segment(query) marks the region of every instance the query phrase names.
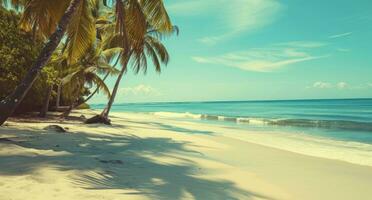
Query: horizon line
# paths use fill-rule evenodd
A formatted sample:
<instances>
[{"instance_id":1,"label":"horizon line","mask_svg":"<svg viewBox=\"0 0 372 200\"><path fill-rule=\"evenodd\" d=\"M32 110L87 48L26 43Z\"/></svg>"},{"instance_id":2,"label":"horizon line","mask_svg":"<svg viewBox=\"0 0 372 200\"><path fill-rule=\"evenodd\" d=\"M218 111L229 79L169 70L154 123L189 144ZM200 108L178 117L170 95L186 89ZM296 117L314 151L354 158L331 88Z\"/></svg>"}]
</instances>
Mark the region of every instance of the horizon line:
<instances>
[{"instance_id":1,"label":"horizon line","mask_svg":"<svg viewBox=\"0 0 372 200\"><path fill-rule=\"evenodd\" d=\"M269 102L278 101L276 102L285 101L314 101L319 100L317 101L326 100L372 100L372 97L358 97L354 98L316 98L310 99L312 98L306 99L300 99L302 98L296 99L276 99L268 100L270 99L252 100L217 100L197 101L169 101L149 102L135 102L119 103L115 104L115 103L112 105L134 104L161 104L174 103L172 104L181 103L218 103L237 102ZM93 103L89 104L88 102L88 105L105 105L105 103Z\"/></svg>"}]
</instances>

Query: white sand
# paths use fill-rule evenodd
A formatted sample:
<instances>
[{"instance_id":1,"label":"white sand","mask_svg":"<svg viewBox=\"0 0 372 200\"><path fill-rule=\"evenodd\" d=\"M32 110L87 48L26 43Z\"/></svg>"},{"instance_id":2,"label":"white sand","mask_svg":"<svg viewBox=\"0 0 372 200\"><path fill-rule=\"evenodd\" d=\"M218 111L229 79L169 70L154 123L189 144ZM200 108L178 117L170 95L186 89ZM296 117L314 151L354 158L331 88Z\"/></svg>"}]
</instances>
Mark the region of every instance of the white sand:
<instances>
[{"instance_id":1,"label":"white sand","mask_svg":"<svg viewBox=\"0 0 372 200\"><path fill-rule=\"evenodd\" d=\"M10 122L8 126L0 128L0 138L8 138L12 141L0 140L0 200L55 200L81 199L86 200L159 199L163 200L194 199L200 200L229 199L291 199L295 200L334 199L372 199L372 167L358 165L340 161L314 157L289 152L248 142L239 137L240 132L222 126L168 119L148 115L132 114L117 114L112 118L114 126L94 125L85 125L75 122L66 121L58 124L69 129L67 134L42 130L48 125L57 123L20 123Z\"/></svg>"}]
</instances>

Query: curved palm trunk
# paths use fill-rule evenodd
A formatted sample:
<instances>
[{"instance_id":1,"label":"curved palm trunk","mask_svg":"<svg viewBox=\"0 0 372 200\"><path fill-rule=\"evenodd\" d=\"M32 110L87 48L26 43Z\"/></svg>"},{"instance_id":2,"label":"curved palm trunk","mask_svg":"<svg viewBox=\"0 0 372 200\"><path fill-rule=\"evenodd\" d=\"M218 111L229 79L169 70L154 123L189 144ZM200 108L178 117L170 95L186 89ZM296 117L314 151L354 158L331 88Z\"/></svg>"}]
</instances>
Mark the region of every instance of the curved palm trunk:
<instances>
[{"instance_id":1,"label":"curved palm trunk","mask_svg":"<svg viewBox=\"0 0 372 200\"><path fill-rule=\"evenodd\" d=\"M124 61L122 64L122 68L120 73L116 81L115 85L108 103L106 108L103 110L101 114L93 117L85 121L87 122L84 122L89 124L94 123L98 123L111 124L109 119L108 117L116 96L122 78L127 68L127 64L128 64L131 53L129 49L130 47L128 40L127 30L125 24L125 9L121 9L123 8L123 2L120 0L116 0L116 11L122 12L122 15L120 19L121 23L117 23L120 25L116 28L119 33L123 38L123 46L124 52L120 55L124 57Z\"/></svg>"},{"instance_id":2,"label":"curved palm trunk","mask_svg":"<svg viewBox=\"0 0 372 200\"><path fill-rule=\"evenodd\" d=\"M69 107L69 109L62 114L61 117L68 117L72 110L76 108L90 100L98 91L99 90L99 86L97 86L95 90L94 89L93 93L88 96L84 101L80 102L78 102L78 99L74 104ZM110 73L108 72L103 79L103 81L105 81Z\"/></svg>"},{"instance_id":3,"label":"curved palm trunk","mask_svg":"<svg viewBox=\"0 0 372 200\"><path fill-rule=\"evenodd\" d=\"M127 65L128 61L128 58L126 58L126 60L122 67L121 71L117 79L113 90L110 98L106 108L105 108L101 114L102 117L106 119L108 119L108 116L113 104L118 90L120 85L121 80L126 70ZM129 58L129 55L128 56Z\"/></svg>"},{"instance_id":4,"label":"curved palm trunk","mask_svg":"<svg viewBox=\"0 0 372 200\"><path fill-rule=\"evenodd\" d=\"M87 102L98 92L99 88L98 85L95 90L92 94L89 94L91 95L87 97L84 101L79 103L76 107L78 107L83 104ZM109 74L108 72L102 80L105 81L107 78Z\"/></svg>"},{"instance_id":5,"label":"curved palm trunk","mask_svg":"<svg viewBox=\"0 0 372 200\"><path fill-rule=\"evenodd\" d=\"M117 12L122 12L122 18L120 18L120 21L122 21L117 28L117 30L123 38L123 47L124 51L122 56L124 56L124 61L122 64L122 68L120 73L116 81L115 85L108 103L106 108L102 111L101 115L101 119L102 118L110 124L110 120L108 119L109 113L111 109L115 99L118 90L120 85L121 80L127 68L127 65L129 61L130 55L131 54L129 50L128 36L126 27L125 22L126 10L124 9L119 9L123 7L123 6L122 2L120 0L116 0Z\"/></svg>"},{"instance_id":6,"label":"curved palm trunk","mask_svg":"<svg viewBox=\"0 0 372 200\"><path fill-rule=\"evenodd\" d=\"M0 102L0 126L4 123L10 115L12 115L15 110L19 104L24 98L32 86L41 70L47 63L60 42L72 17L76 10L78 6L82 0L72 0L69 6L62 17L54 33L50 36L49 40L44 47L30 70L26 76L12 94Z\"/></svg>"},{"instance_id":7,"label":"curved palm trunk","mask_svg":"<svg viewBox=\"0 0 372 200\"><path fill-rule=\"evenodd\" d=\"M61 92L62 88L62 83L59 83L57 86L57 90L56 105L56 109L57 111L60 105Z\"/></svg>"},{"instance_id":8,"label":"curved palm trunk","mask_svg":"<svg viewBox=\"0 0 372 200\"><path fill-rule=\"evenodd\" d=\"M50 85L44 100L44 103L42 108L39 114L39 117L43 117L42 118L46 117L49 107L49 103L51 95L53 88L53 87L54 86Z\"/></svg>"},{"instance_id":9,"label":"curved palm trunk","mask_svg":"<svg viewBox=\"0 0 372 200\"><path fill-rule=\"evenodd\" d=\"M94 92L83 101L81 102L77 102L77 105L73 105L75 106L70 110L71 113L71 110L77 107L78 107L83 104L89 101L98 91L99 90L99 86L97 86ZM120 54L121 55L120 53L118 57L116 60L115 65L114 63L113 67L116 67L119 62L120 58ZM102 78L103 82L107 79L110 74L110 72L107 72L103 79Z\"/></svg>"},{"instance_id":10,"label":"curved palm trunk","mask_svg":"<svg viewBox=\"0 0 372 200\"><path fill-rule=\"evenodd\" d=\"M109 113L110 111L115 99L120 83L123 76L126 70L127 65L128 61L127 61L128 59L127 58L125 62L123 65L120 73L116 81L114 88L112 92L108 103L106 107L102 112L102 113L86 120L85 123L89 124L100 123L106 124L109 125L111 124L109 117L108 119Z\"/></svg>"}]
</instances>

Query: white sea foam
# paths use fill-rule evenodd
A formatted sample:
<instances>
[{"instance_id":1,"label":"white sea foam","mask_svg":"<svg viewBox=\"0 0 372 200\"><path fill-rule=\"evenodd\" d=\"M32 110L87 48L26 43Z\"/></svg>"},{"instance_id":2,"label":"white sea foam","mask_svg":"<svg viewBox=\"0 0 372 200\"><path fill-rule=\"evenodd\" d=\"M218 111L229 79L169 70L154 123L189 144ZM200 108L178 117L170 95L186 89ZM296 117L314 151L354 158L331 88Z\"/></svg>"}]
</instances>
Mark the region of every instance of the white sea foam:
<instances>
[{"instance_id":1,"label":"white sea foam","mask_svg":"<svg viewBox=\"0 0 372 200\"><path fill-rule=\"evenodd\" d=\"M351 121L333 120L323 120L301 119L271 119L248 117L235 117L219 115L198 114L187 112L183 113L171 112L153 112L152 114L163 117L172 118L184 118L203 119L210 120L227 121L234 122L240 124L261 125L259 126L267 125L282 126L305 127L329 128L333 128L349 130L368 131L372 131L372 123L364 122Z\"/></svg>"},{"instance_id":2,"label":"white sea foam","mask_svg":"<svg viewBox=\"0 0 372 200\"><path fill-rule=\"evenodd\" d=\"M183 113L169 112L153 112L152 114L160 117L173 118L190 118L199 119L203 116L202 115L198 114L195 114L187 112Z\"/></svg>"},{"instance_id":3,"label":"white sea foam","mask_svg":"<svg viewBox=\"0 0 372 200\"><path fill-rule=\"evenodd\" d=\"M300 130L292 129L284 130L273 128L271 132L267 129L258 131L252 131L248 129L235 127L231 130L227 125L220 126L213 124L207 127L203 126L206 130L222 134L227 137L245 141L270 147L284 150L305 155L323 158L338 160L361 165L372 166L372 144L353 141L346 141L323 137L306 133ZM194 118L199 119L208 117L217 121L219 116L211 116L188 113L158 112L150 114L163 118L171 119ZM249 123L262 124L268 121L264 119L236 118L240 123L244 121L249 121ZM222 119L227 120L224 118L219 118Z\"/></svg>"},{"instance_id":4,"label":"white sea foam","mask_svg":"<svg viewBox=\"0 0 372 200\"><path fill-rule=\"evenodd\" d=\"M217 116L218 120L224 121L225 119L225 117L223 116L218 116L218 118Z\"/></svg>"},{"instance_id":5,"label":"white sea foam","mask_svg":"<svg viewBox=\"0 0 372 200\"><path fill-rule=\"evenodd\" d=\"M260 125L264 125L264 121L255 119L250 119L249 122L251 124Z\"/></svg>"},{"instance_id":6,"label":"white sea foam","mask_svg":"<svg viewBox=\"0 0 372 200\"><path fill-rule=\"evenodd\" d=\"M322 137L312 136L302 133L293 133L271 132L249 132L242 134L226 134L226 136L270 147L286 150L292 152L316 157L339 160L361 165L372 166L372 146L371 144L356 142L334 140Z\"/></svg>"},{"instance_id":7,"label":"white sea foam","mask_svg":"<svg viewBox=\"0 0 372 200\"><path fill-rule=\"evenodd\" d=\"M237 118L236 122L237 120L237 123L249 123L250 121L250 119L248 118Z\"/></svg>"}]
</instances>

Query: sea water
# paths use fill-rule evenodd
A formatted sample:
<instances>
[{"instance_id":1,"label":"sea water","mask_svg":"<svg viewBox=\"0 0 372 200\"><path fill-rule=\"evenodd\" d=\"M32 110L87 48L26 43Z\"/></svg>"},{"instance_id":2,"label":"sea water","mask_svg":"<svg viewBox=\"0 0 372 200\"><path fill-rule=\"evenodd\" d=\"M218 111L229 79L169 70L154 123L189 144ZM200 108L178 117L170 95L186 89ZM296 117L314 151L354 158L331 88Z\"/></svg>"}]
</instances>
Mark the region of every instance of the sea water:
<instances>
[{"instance_id":1,"label":"sea water","mask_svg":"<svg viewBox=\"0 0 372 200\"><path fill-rule=\"evenodd\" d=\"M196 121L201 123L216 124L222 124L226 127L230 127L242 131L246 130L248 134L235 136L245 140L298 153L315 156L341 160L353 163L372 166L372 99L329 99L327 100L289 100L267 101L242 101L194 102L150 103L118 104L113 106L113 112L129 112L144 113L165 118ZM92 109L102 109L105 105L92 105ZM230 136L235 137L232 130Z\"/></svg>"}]
</instances>

